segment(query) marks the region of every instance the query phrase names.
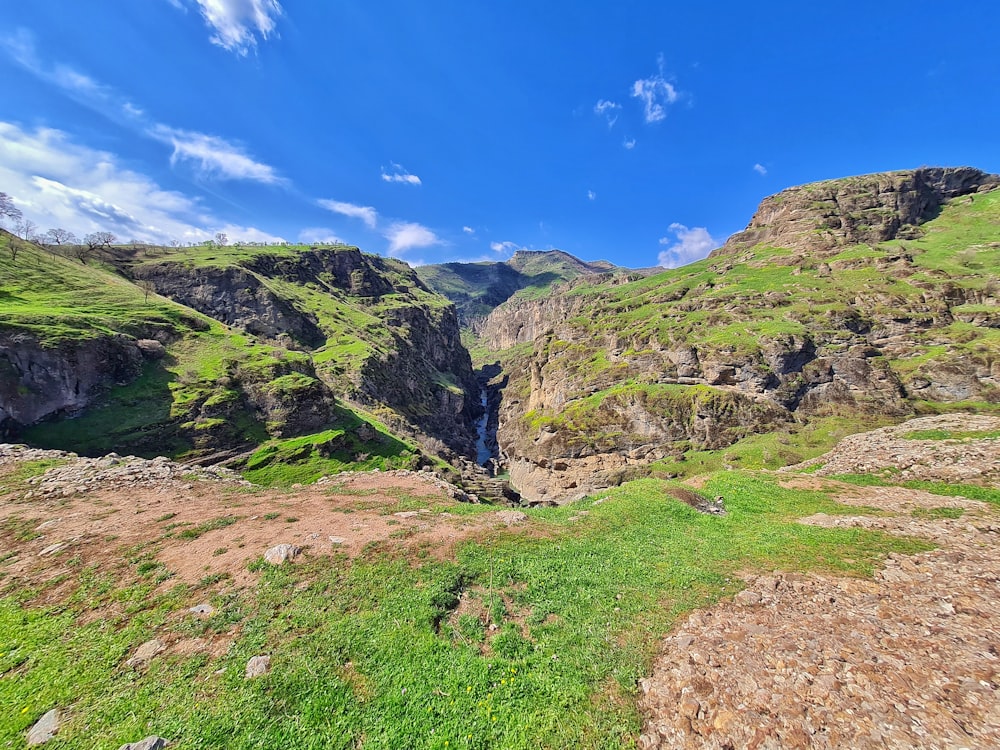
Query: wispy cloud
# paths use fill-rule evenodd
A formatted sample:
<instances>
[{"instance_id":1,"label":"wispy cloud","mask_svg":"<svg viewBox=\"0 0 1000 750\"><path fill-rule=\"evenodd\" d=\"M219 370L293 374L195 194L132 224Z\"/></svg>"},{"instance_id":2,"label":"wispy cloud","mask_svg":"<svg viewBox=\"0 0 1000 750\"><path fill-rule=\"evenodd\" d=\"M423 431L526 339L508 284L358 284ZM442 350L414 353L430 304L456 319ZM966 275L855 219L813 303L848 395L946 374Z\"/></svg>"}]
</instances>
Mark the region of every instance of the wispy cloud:
<instances>
[{"instance_id":1,"label":"wispy cloud","mask_svg":"<svg viewBox=\"0 0 1000 750\"><path fill-rule=\"evenodd\" d=\"M154 138L172 146L171 164L175 165L179 162L190 162L204 175L230 180L247 180L270 184L275 184L283 181L272 167L250 157L243 148L217 136L174 128L158 123L147 131Z\"/></svg>"},{"instance_id":2,"label":"wispy cloud","mask_svg":"<svg viewBox=\"0 0 1000 750\"><path fill-rule=\"evenodd\" d=\"M609 128L613 127L618 118L618 113L621 109L621 105L612 101L601 99L594 105L594 113L606 119Z\"/></svg>"},{"instance_id":3,"label":"wispy cloud","mask_svg":"<svg viewBox=\"0 0 1000 750\"><path fill-rule=\"evenodd\" d=\"M705 227L696 227L690 228L682 224L674 222L668 227L674 236L660 238L659 243L668 247L659 253L658 264L666 268L675 268L703 258L712 250L719 246L718 242L711 236Z\"/></svg>"},{"instance_id":4,"label":"wispy cloud","mask_svg":"<svg viewBox=\"0 0 1000 750\"><path fill-rule=\"evenodd\" d=\"M123 239L134 238L149 242L192 242L206 239L223 230L233 239L281 241L279 237L253 227L241 227L223 222L209 212L198 199L176 191L164 190L149 176L122 167L116 155L77 144L66 132L48 128L26 129L14 123L0 122L0 186L18 201L18 207L42 228L61 227L81 235L94 231L111 231Z\"/></svg>"},{"instance_id":5,"label":"wispy cloud","mask_svg":"<svg viewBox=\"0 0 1000 750\"><path fill-rule=\"evenodd\" d=\"M419 176L410 173L399 164L393 163L391 165L392 171L388 172L382 167L381 174L382 180L391 183L400 183L420 186L422 184Z\"/></svg>"},{"instance_id":6,"label":"wispy cloud","mask_svg":"<svg viewBox=\"0 0 1000 750\"><path fill-rule=\"evenodd\" d=\"M13 60L41 80L58 88L70 98L100 114L116 124L129 128L142 135L171 146L172 150L170 161L173 166L183 161L193 164L202 176L231 180L247 180L270 184L280 184L285 182L273 167L251 157L245 149L219 136L175 128L155 121L141 108L113 88L68 65L62 64L46 65L40 61L32 34L24 29L17 29L14 33L0 37L0 48Z\"/></svg>"},{"instance_id":7,"label":"wispy cloud","mask_svg":"<svg viewBox=\"0 0 1000 750\"><path fill-rule=\"evenodd\" d=\"M368 206L363 206L346 202L338 201L327 199L322 199L317 201L320 206L332 212L345 216L362 220L369 228L374 229L377 223L377 212L375 208Z\"/></svg>"},{"instance_id":8,"label":"wispy cloud","mask_svg":"<svg viewBox=\"0 0 1000 750\"><path fill-rule=\"evenodd\" d=\"M653 123L661 121L666 118L666 108L678 100L679 94L674 85L666 79L664 72L664 64L662 54L658 59L658 73L648 78L638 80L634 82L631 97L640 99L643 104L645 123Z\"/></svg>"},{"instance_id":9,"label":"wispy cloud","mask_svg":"<svg viewBox=\"0 0 1000 750\"><path fill-rule=\"evenodd\" d=\"M345 244L343 240L336 235L333 231L327 228L319 227L313 227L301 230L298 236L298 240L303 243L310 244Z\"/></svg>"},{"instance_id":10,"label":"wispy cloud","mask_svg":"<svg viewBox=\"0 0 1000 750\"><path fill-rule=\"evenodd\" d=\"M471 227L467 226L463 226L462 229L463 232L469 235L474 235L475 233L475 229Z\"/></svg>"},{"instance_id":11,"label":"wispy cloud","mask_svg":"<svg viewBox=\"0 0 1000 750\"><path fill-rule=\"evenodd\" d=\"M588 200L592 201L596 200L597 195L595 191L591 190L587 190L587 196Z\"/></svg>"},{"instance_id":12,"label":"wispy cloud","mask_svg":"<svg viewBox=\"0 0 1000 750\"><path fill-rule=\"evenodd\" d=\"M636 138L625 138L623 142L623 146L626 150L630 150L634 149L637 143Z\"/></svg>"},{"instance_id":13,"label":"wispy cloud","mask_svg":"<svg viewBox=\"0 0 1000 750\"><path fill-rule=\"evenodd\" d=\"M769 173L765 166L759 163L754 163L753 170L762 176L765 176Z\"/></svg>"},{"instance_id":14,"label":"wispy cloud","mask_svg":"<svg viewBox=\"0 0 1000 750\"><path fill-rule=\"evenodd\" d=\"M211 31L210 42L243 57L257 48L258 38L264 42L271 36L276 34L277 22L283 13L280 3L276 0L188 0L197 6L203 19ZM175 7L186 10L179 0L167 0Z\"/></svg>"},{"instance_id":15,"label":"wispy cloud","mask_svg":"<svg viewBox=\"0 0 1000 750\"><path fill-rule=\"evenodd\" d=\"M419 223L409 222L394 222L384 233L385 238L389 240L389 246L388 251L391 256L398 256L408 250L442 244L442 240L432 231Z\"/></svg>"}]
</instances>

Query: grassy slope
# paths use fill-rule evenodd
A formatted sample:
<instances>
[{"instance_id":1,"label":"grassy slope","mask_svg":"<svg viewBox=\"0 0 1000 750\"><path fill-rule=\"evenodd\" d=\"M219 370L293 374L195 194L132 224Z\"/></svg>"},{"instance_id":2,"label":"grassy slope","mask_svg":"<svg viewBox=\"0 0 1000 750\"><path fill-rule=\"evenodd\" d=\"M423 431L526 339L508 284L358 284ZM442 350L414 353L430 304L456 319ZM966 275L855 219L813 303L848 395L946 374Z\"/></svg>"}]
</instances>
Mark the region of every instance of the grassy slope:
<instances>
[{"instance_id":1,"label":"grassy slope","mask_svg":"<svg viewBox=\"0 0 1000 750\"><path fill-rule=\"evenodd\" d=\"M241 394L231 383L234 373L266 378L269 372L281 372L290 361L309 362L307 354L256 341L194 311L153 294L147 299L140 288L96 264L87 265L28 246L18 256L16 263L0 263L0 303L4 312L1 326L31 333L48 346L114 332L143 337L162 330L174 338L163 360L147 364L141 377L128 385L112 389L75 419L47 422L25 430L22 438L37 446L73 450L94 456L113 451L178 457L197 449L201 432L225 430L232 441L287 454L283 440L271 440L264 425L247 409L224 410L225 402L239 402ZM355 455L369 454L362 465L383 468L411 466L418 452L415 447L391 436L374 420L344 408L335 428L345 432L369 421L381 437L365 444L348 436L342 452L325 459L313 454L290 462L284 471L257 472L256 480L286 484L331 473L353 464ZM234 259L246 250L192 248L179 251L161 251L199 263L215 262L220 250L229 250ZM345 366L351 361L334 345L316 357L327 367ZM300 287L302 295L339 312L336 299L324 304L319 293ZM370 314L363 323L371 330L379 329L377 314ZM292 254L297 248L266 248L267 252ZM204 416L218 404L225 418ZM353 328L360 322L356 316L345 319L345 328ZM277 385L295 386L287 377Z\"/></svg>"},{"instance_id":2,"label":"grassy slope","mask_svg":"<svg viewBox=\"0 0 1000 750\"><path fill-rule=\"evenodd\" d=\"M599 504L592 497L568 507L528 511L537 535L496 532L461 547L455 559L439 560L425 548L406 558L378 546L354 562L341 558L278 568L264 566L256 590L213 594L217 613L203 621L175 614L206 597L211 580L197 587L169 586L169 573L138 549L116 572L68 567L77 591L64 606L42 608L28 600L45 592L4 589L0 606L0 704L14 709L0 726L0 744L18 741L23 730L53 705L69 710L59 746L67 748L114 747L154 732L178 741L177 748L354 748L362 741L366 748L613 748L631 745L640 728L635 702L638 678L647 672L660 636L681 614L738 590L737 570L826 570L867 576L888 552L926 550L927 544L858 529L826 529L796 524L793 519L816 512L847 512L821 493L783 490L768 476L726 471L713 477L703 492L725 495L729 516L703 516L669 496L669 484L649 479L615 489ZM205 636L237 627L240 635L225 657L160 656L145 675L119 667L144 639ZM272 655L270 676L247 683L242 674L247 659L258 652ZM449 617L461 590L481 616ZM79 616L111 605L116 615L81 626Z\"/></svg>"},{"instance_id":3,"label":"grassy slope","mask_svg":"<svg viewBox=\"0 0 1000 750\"><path fill-rule=\"evenodd\" d=\"M717 351L734 358L760 350L762 342L776 337L827 334L832 339L855 296L867 297L874 312L884 317L912 318L924 305L924 288L946 282L973 290L1000 283L1000 189L968 200L960 197L944 207L940 215L923 226L924 236L919 239L849 247L827 262L834 268L828 276L817 274L817 264L785 248L758 247L737 256L702 260L687 266L617 286L578 283L564 294L588 297L587 313L572 320L574 343L553 340L548 346L557 349L576 389L570 404L581 424L587 422L586 411L623 388L621 381L629 377L631 388L646 388L652 397L659 386L641 381L658 378L660 373L629 369L627 362L647 352L651 341L667 347L683 344L696 345L701 353ZM942 363L962 364L964 357L1000 359L1000 330L959 321L915 335L911 353L888 364L904 381L918 376L923 368ZM899 254L901 247L912 256L916 272L907 278L890 278L876 263ZM923 401L915 406L928 412L956 409L1000 410L1000 403L966 402L951 404ZM524 352L488 352L479 347L476 361L520 361ZM630 344L616 361L609 361L604 344L610 335ZM793 437L791 455L807 455L810 448ZM781 449L769 451L762 465L774 466ZM749 438L751 444L773 441L773 437ZM670 470L685 473L685 468L671 465ZM858 423L858 429L877 425Z\"/></svg>"}]
</instances>

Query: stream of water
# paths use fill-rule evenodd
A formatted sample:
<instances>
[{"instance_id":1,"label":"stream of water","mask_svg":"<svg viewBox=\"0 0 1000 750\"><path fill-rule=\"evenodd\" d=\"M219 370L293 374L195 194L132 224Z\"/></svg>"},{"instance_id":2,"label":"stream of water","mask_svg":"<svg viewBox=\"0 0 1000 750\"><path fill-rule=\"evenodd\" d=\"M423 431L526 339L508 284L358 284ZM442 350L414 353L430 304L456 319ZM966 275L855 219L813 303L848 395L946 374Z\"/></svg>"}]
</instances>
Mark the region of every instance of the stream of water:
<instances>
[{"instance_id":1,"label":"stream of water","mask_svg":"<svg viewBox=\"0 0 1000 750\"><path fill-rule=\"evenodd\" d=\"M477 451L477 463L480 465L486 465L493 456L491 451L487 444L487 425L489 418L489 413L487 403L487 392L484 387L481 391L481 401L484 411L482 416L476 423L477 439L476 445Z\"/></svg>"}]
</instances>

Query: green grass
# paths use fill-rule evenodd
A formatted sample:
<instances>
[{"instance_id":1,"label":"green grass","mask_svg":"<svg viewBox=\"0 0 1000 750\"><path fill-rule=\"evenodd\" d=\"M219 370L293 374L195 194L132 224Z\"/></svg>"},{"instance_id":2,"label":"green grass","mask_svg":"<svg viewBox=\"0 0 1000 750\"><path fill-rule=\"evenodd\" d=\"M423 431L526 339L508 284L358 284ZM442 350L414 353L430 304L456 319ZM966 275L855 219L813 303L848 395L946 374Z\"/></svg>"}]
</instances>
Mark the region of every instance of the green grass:
<instances>
[{"instance_id":1,"label":"green grass","mask_svg":"<svg viewBox=\"0 0 1000 750\"><path fill-rule=\"evenodd\" d=\"M729 516L703 516L670 496L668 484L646 479L606 493L607 500L529 512L542 537L498 531L461 547L455 560L399 556L377 545L359 559L321 558L296 566L264 567L256 589L213 596L218 612L203 622L174 616L193 596L180 586L166 599L139 582L115 586L95 571L80 575L78 595L67 605L36 607L8 588L0 605L0 704L14 708L0 727L0 744L21 742L22 732L48 708L58 705L69 713L58 742L65 748L112 747L154 733L173 739L179 748L404 748L615 748L632 745L641 724L636 708L637 680L647 672L660 638L682 614L739 590L738 570L820 570L866 577L889 552L917 552L929 545L860 529L826 529L794 523L800 515L843 510L822 493L784 490L767 476L729 472L714 477L703 492L724 495ZM144 675L119 666L136 646L154 635L168 640L235 627L240 635L224 658L161 656ZM272 672L264 678L247 682L242 675L247 658L264 652L272 657ZM118 602L129 612L80 625L78 612ZM461 593L483 614L454 613Z\"/></svg>"},{"instance_id":2,"label":"green grass","mask_svg":"<svg viewBox=\"0 0 1000 750\"><path fill-rule=\"evenodd\" d=\"M926 430L917 430L908 432L903 435L903 439L914 440L964 440L975 439L975 440L1000 438L1000 430L988 430L972 431L933 429Z\"/></svg>"},{"instance_id":3,"label":"green grass","mask_svg":"<svg viewBox=\"0 0 1000 750\"><path fill-rule=\"evenodd\" d=\"M924 491L933 494L944 496L958 496L981 501L1000 506L1000 489L968 484L920 480L908 480L898 481L890 476L882 476L851 474L833 475L830 478L861 486L897 486Z\"/></svg>"}]
</instances>

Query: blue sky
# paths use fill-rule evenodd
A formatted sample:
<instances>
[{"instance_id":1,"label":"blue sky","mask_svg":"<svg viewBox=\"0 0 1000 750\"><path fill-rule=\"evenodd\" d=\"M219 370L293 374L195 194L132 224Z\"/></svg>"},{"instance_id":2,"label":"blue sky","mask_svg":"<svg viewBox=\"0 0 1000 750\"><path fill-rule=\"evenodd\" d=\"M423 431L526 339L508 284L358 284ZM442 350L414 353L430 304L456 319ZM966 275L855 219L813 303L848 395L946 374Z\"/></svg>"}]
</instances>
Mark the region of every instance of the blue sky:
<instances>
[{"instance_id":1,"label":"blue sky","mask_svg":"<svg viewBox=\"0 0 1000 750\"><path fill-rule=\"evenodd\" d=\"M40 229L110 230L123 240L193 242L223 230L231 240L344 241L413 263L509 258L516 249L562 249L588 260L605 259L627 266L678 265L699 258L745 226L760 199L791 185L852 174L929 165L969 165L1000 172L1000 4L882 0L877 3L456 2L256 0L104 0L98 3L33 0L6 6L0 42L0 187Z\"/></svg>"}]
</instances>

